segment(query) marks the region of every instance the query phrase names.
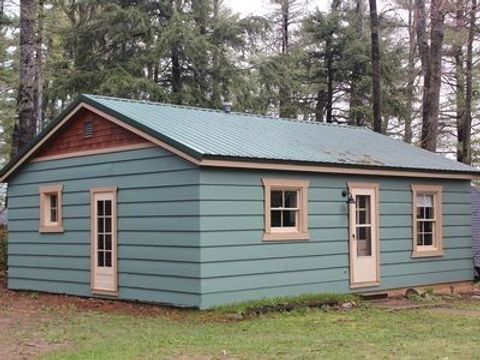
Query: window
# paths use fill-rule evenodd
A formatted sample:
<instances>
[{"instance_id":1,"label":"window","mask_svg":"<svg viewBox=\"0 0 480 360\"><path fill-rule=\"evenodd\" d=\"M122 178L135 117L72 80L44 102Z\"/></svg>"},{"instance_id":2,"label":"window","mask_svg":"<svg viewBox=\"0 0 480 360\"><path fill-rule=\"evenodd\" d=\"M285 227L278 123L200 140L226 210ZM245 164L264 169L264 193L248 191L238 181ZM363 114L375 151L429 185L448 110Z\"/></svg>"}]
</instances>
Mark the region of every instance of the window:
<instances>
[{"instance_id":1,"label":"window","mask_svg":"<svg viewBox=\"0 0 480 360\"><path fill-rule=\"evenodd\" d=\"M413 257L430 256L443 256L442 224L442 186L428 186L412 185L413 215Z\"/></svg>"},{"instance_id":2,"label":"window","mask_svg":"<svg viewBox=\"0 0 480 360\"><path fill-rule=\"evenodd\" d=\"M263 179L265 208L265 230L263 240L306 240L309 238L308 227L308 201L307 197L308 181L287 180Z\"/></svg>"},{"instance_id":3,"label":"window","mask_svg":"<svg viewBox=\"0 0 480 360\"><path fill-rule=\"evenodd\" d=\"M40 232L63 232L62 205L62 197L63 185L57 185L53 186L46 186L40 187Z\"/></svg>"}]
</instances>

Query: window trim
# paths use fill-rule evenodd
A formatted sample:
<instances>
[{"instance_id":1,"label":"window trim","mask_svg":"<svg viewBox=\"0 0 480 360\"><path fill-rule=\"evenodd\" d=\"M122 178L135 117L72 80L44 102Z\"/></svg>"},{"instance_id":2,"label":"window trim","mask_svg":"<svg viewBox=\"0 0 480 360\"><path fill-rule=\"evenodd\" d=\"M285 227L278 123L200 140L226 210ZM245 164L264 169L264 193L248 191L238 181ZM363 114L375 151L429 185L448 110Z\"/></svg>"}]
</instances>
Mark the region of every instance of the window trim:
<instances>
[{"instance_id":1,"label":"window trim","mask_svg":"<svg viewBox=\"0 0 480 360\"><path fill-rule=\"evenodd\" d=\"M39 233L64 233L63 222L63 184L59 184L57 185L42 186L39 188L40 196L40 220ZM49 196L53 194L57 196L57 215L58 221L54 222L47 222L46 213L50 208Z\"/></svg>"},{"instance_id":2,"label":"window trim","mask_svg":"<svg viewBox=\"0 0 480 360\"><path fill-rule=\"evenodd\" d=\"M310 237L308 225L308 193L309 181L303 180L294 180L278 179L262 178L262 181L264 189L264 228L263 241L305 240L309 240ZM298 221L296 231L288 231L284 230L276 231L272 231L271 222L271 210L270 203L272 190L293 190L298 191Z\"/></svg>"},{"instance_id":3,"label":"window trim","mask_svg":"<svg viewBox=\"0 0 480 360\"><path fill-rule=\"evenodd\" d=\"M444 255L443 244L443 220L442 197L443 187L440 185L411 185L412 195L412 258L423 257L440 257ZM423 194L432 195L434 203L433 205L435 222L434 229L433 246L425 246L423 250L422 247L417 245L417 221L416 214L417 210L416 207L417 194Z\"/></svg>"}]
</instances>

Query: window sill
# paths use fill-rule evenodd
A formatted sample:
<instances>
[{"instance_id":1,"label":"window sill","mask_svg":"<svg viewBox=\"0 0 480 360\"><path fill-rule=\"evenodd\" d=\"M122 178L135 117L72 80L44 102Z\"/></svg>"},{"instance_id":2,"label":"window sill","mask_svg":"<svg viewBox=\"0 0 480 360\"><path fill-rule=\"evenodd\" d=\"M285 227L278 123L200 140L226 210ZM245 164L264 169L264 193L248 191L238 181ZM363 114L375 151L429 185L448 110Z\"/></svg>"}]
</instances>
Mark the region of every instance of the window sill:
<instances>
[{"instance_id":1,"label":"window sill","mask_svg":"<svg viewBox=\"0 0 480 360\"><path fill-rule=\"evenodd\" d=\"M443 250L423 250L425 251L419 250L412 252L412 258L434 257L442 257L445 255L444 254Z\"/></svg>"},{"instance_id":2,"label":"window sill","mask_svg":"<svg viewBox=\"0 0 480 360\"><path fill-rule=\"evenodd\" d=\"M64 231L64 230L63 226L40 226L39 231L41 233L63 233Z\"/></svg>"},{"instance_id":3,"label":"window sill","mask_svg":"<svg viewBox=\"0 0 480 360\"><path fill-rule=\"evenodd\" d=\"M271 233L264 233L263 237L263 241L289 241L287 240L296 241L309 240L310 236L308 232L302 233L304 232L275 232Z\"/></svg>"}]
</instances>

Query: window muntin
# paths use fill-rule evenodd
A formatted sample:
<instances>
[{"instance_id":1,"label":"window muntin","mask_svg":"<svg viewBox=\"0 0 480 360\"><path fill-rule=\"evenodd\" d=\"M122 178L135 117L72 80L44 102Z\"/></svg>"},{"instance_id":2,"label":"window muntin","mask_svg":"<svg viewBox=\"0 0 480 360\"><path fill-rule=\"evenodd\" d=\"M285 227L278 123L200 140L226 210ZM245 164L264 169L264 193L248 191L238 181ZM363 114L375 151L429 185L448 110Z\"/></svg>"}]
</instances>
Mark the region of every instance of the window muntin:
<instances>
[{"instance_id":1,"label":"window muntin","mask_svg":"<svg viewBox=\"0 0 480 360\"><path fill-rule=\"evenodd\" d=\"M265 179L262 179L265 191L265 223L264 240L304 240L309 238L308 229L308 205L307 197L308 181Z\"/></svg>"},{"instance_id":2,"label":"window muntin","mask_svg":"<svg viewBox=\"0 0 480 360\"><path fill-rule=\"evenodd\" d=\"M297 227L299 214L298 197L299 190L283 190L275 189L270 191L271 201L270 207L271 211L271 225L272 231L297 231Z\"/></svg>"},{"instance_id":3,"label":"window muntin","mask_svg":"<svg viewBox=\"0 0 480 360\"><path fill-rule=\"evenodd\" d=\"M355 200L356 221L355 226L355 234L357 242L357 252L358 256L372 256L372 233L371 229L372 225L371 220L371 195L356 195Z\"/></svg>"},{"instance_id":4,"label":"window muntin","mask_svg":"<svg viewBox=\"0 0 480 360\"><path fill-rule=\"evenodd\" d=\"M98 200L97 203L97 267L112 267L112 220L112 200Z\"/></svg>"},{"instance_id":5,"label":"window muntin","mask_svg":"<svg viewBox=\"0 0 480 360\"><path fill-rule=\"evenodd\" d=\"M40 187L40 225L39 232L63 232L62 205L62 197L63 185L55 185L53 186L48 186Z\"/></svg>"},{"instance_id":6,"label":"window muntin","mask_svg":"<svg viewBox=\"0 0 480 360\"><path fill-rule=\"evenodd\" d=\"M413 256L438 256L443 255L442 222L442 206L441 202L442 188L439 186L412 186L413 196Z\"/></svg>"}]
</instances>

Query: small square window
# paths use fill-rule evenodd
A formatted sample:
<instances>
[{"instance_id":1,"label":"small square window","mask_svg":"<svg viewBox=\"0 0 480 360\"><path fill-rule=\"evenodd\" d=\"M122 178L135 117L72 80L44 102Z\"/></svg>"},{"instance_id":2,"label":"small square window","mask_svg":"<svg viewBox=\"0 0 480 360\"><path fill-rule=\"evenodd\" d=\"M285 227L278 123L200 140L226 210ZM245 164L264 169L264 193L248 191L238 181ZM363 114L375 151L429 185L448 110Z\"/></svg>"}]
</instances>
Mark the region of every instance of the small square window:
<instances>
[{"instance_id":1,"label":"small square window","mask_svg":"<svg viewBox=\"0 0 480 360\"><path fill-rule=\"evenodd\" d=\"M55 185L53 186L44 186L40 187L40 226L39 231L47 233L58 232L63 232L62 205L62 199L63 185Z\"/></svg>"},{"instance_id":2,"label":"small square window","mask_svg":"<svg viewBox=\"0 0 480 360\"><path fill-rule=\"evenodd\" d=\"M263 179L263 183L265 192L265 230L263 240L269 241L284 240L306 240L309 238L308 227L308 202L307 197L308 181L287 180Z\"/></svg>"}]
</instances>

